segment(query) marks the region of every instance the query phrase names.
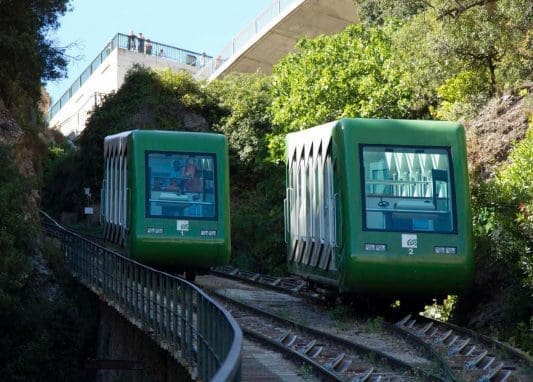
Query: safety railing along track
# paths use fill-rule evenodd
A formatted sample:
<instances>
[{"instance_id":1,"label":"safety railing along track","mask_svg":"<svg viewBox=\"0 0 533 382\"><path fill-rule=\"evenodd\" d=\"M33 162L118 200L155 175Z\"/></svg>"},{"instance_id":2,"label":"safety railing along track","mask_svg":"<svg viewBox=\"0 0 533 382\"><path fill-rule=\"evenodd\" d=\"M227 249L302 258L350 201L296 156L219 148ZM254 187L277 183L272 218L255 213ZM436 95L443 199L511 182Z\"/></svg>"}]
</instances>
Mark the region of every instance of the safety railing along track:
<instances>
[{"instance_id":1,"label":"safety railing along track","mask_svg":"<svg viewBox=\"0 0 533 382\"><path fill-rule=\"evenodd\" d=\"M205 381L240 381L242 333L235 319L221 306L194 285L178 277L150 268L103 247L59 225L45 213L41 211L44 232L49 236L59 240L61 249L66 258L66 262L74 277L89 288L131 322L152 337L159 345L170 352L172 356L189 369L192 377Z\"/></svg>"}]
</instances>

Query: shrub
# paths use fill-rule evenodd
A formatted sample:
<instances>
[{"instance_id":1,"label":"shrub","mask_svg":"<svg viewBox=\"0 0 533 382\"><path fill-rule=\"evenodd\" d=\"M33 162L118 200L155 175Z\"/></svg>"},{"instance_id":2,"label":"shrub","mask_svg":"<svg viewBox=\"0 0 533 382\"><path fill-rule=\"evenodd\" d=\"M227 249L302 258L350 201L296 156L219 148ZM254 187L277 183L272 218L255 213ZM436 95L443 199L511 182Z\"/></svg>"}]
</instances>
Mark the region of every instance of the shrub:
<instances>
[{"instance_id":1,"label":"shrub","mask_svg":"<svg viewBox=\"0 0 533 382\"><path fill-rule=\"evenodd\" d=\"M479 181L473 186L474 230L476 245L476 256L477 272L475 293L478 300L491 300L497 303L492 307L491 318L477 321L482 326L502 327L500 334L503 339L513 338L514 342L525 350L533 351L531 338L520 334L520 325L528 326L531 319L531 296L533 292L533 257L531 252L533 247L533 187L531 183L533 176L533 129L530 127L525 139L516 145L510 154L507 162L500 167L494 178L485 183Z\"/></svg>"}]
</instances>

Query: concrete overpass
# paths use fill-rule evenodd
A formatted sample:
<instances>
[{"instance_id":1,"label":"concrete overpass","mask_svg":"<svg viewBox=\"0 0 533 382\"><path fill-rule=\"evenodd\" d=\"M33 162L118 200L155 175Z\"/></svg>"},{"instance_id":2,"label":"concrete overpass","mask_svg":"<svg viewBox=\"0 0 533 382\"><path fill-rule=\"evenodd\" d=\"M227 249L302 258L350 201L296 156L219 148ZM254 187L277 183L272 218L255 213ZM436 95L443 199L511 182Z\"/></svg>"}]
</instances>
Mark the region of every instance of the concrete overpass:
<instances>
[{"instance_id":1,"label":"concrete overpass","mask_svg":"<svg viewBox=\"0 0 533 382\"><path fill-rule=\"evenodd\" d=\"M198 75L211 79L220 78L231 72L254 72L258 70L270 75L273 65L294 48L296 42L303 37L314 37L321 34L327 35L342 31L350 24L358 22L358 17L353 0L275 0L236 36L226 46Z\"/></svg>"}]
</instances>

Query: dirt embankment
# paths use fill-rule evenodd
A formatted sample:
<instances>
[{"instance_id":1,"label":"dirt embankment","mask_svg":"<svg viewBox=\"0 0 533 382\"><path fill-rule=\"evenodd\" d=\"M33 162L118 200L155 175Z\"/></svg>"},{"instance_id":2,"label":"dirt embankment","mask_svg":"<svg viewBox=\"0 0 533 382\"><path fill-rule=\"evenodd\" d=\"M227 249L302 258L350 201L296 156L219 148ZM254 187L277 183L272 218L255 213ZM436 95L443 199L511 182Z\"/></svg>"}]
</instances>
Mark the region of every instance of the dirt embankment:
<instances>
[{"instance_id":1,"label":"dirt embankment","mask_svg":"<svg viewBox=\"0 0 533 382\"><path fill-rule=\"evenodd\" d=\"M474 120L465 125L468 143L469 166L471 173L477 175L482 179L489 179L500 164L506 160L513 145L524 137L528 128L528 118L533 112L533 82L523 86L519 92L528 93L524 95L506 94L500 97L492 99Z\"/></svg>"}]
</instances>

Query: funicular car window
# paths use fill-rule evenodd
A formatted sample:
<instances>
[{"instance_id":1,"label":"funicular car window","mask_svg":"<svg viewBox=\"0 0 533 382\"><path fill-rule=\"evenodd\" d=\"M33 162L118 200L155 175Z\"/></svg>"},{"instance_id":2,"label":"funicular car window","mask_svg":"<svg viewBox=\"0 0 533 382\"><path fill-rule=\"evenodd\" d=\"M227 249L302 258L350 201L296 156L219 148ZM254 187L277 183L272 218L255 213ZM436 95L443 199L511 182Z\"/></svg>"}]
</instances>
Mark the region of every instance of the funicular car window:
<instances>
[{"instance_id":1,"label":"funicular car window","mask_svg":"<svg viewBox=\"0 0 533 382\"><path fill-rule=\"evenodd\" d=\"M365 229L370 230L413 232L454 232L454 202L449 150L445 148L404 147L364 145L361 150L362 158L364 205L364 217Z\"/></svg>"},{"instance_id":2,"label":"funicular car window","mask_svg":"<svg viewBox=\"0 0 533 382\"><path fill-rule=\"evenodd\" d=\"M214 154L173 152L146 152L146 159L147 183L146 216L151 217L186 219L216 219L217 210L216 189L216 158Z\"/></svg>"}]
</instances>

